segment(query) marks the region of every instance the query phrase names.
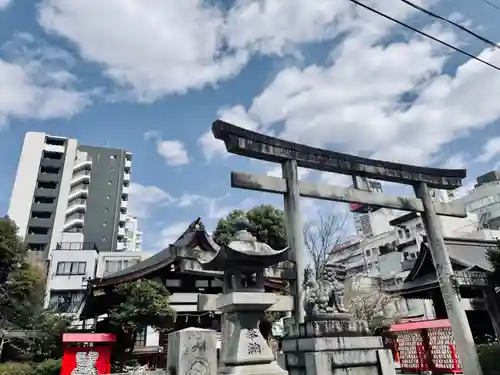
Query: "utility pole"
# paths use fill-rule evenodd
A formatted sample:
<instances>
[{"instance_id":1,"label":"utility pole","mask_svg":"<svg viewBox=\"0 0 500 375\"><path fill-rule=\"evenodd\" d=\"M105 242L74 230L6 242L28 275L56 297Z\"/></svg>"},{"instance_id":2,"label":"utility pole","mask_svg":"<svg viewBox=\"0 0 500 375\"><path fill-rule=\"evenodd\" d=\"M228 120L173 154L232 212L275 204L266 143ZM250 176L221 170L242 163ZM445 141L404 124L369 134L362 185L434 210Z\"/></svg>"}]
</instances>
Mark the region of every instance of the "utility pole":
<instances>
[{"instance_id":1,"label":"utility pole","mask_svg":"<svg viewBox=\"0 0 500 375\"><path fill-rule=\"evenodd\" d=\"M467 318L465 311L461 304L459 293L456 289L453 284L454 271L445 245L441 223L435 211L434 203L431 196L428 186L425 182L421 182L419 185L414 187L416 195L421 199L424 207L424 211L421 216L427 235L429 246L447 313L449 319L451 324L452 331L456 344L456 348L460 358L460 362L464 375L481 375L482 372L473 337Z\"/></svg>"}]
</instances>

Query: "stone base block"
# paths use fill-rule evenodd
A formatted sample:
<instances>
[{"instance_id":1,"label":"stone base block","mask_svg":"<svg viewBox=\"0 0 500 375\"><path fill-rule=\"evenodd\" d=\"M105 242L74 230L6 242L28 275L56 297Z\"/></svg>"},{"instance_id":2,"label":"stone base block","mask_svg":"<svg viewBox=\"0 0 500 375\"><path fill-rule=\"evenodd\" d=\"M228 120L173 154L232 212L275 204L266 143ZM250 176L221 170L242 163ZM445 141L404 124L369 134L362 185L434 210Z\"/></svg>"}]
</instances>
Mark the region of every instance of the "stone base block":
<instances>
[{"instance_id":1,"label":"stone base block","mask_svg":"<svg viewBox=\"0 0 500 375\"><path fill-rule=\"evenodd\" d=\"M219 368L218 375L288 375L287 371L278 366L276 362L265 364L260 364L240 366L232 366L224 365Z\"/></svg>"},{"instance_id":2,"label":"stone base block","mask_svg":"<svg viewBox=\"0 0 500 375\"><path fill-rule=\"evenodd\" d=\"M282 343L284 359L284 366L288 371L290 375L395 375L395 369L392 357L388 350L383 349L382 337L367 336L357 337L316 337L294 338L285 338Z\"/></svg>"}]
</instances>

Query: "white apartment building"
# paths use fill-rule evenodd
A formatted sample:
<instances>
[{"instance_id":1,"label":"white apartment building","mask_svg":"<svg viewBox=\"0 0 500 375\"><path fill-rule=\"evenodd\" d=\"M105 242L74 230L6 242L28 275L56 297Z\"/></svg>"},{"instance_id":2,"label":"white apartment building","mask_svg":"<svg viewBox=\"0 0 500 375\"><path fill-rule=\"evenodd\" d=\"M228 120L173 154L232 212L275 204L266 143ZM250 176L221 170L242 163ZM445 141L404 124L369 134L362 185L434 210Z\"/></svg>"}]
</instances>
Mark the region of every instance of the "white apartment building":
<instances>
[{"instance_id":1,"label":"white apartment building","mask_svg":"<svg viewBox=\"0 0 500 375\"><path fill-rule=\"evenodd\" d=\"M125 222L125 236L121 244L120 249L124 251L134 251L139 252L142 248L142 242L143 232L139 231L138 224L138 220L136 217L128 215Z\"/></svg>"},{"instance_id":2,"label":"white apartment building","mask_svg":"<svg viewBox=\"0 0 500 375\"><path fill-rule=\"evenodd\" d=\"M477 183L472 190L468 191L467 194L455 200L465 205L467 211L470 212L476 213L480 219L480 225L495 230L500 228L500 171L492 171L477 178Z\"/></svg>"},{"instance_id":3,"label":"white apartment building","mask_svg":"<svg viewBox=\"0 0 500 375\"><path fill-rule=\"evenodd\" d=\"M24 238L31 259L44 262L61 241L61 233L83 233L84 243L93 243L100 250L118 250L125 238L125 229L131 168L131 154L123 150L109 148L80 145L77 140L54 136L39 132L28 132L25 136L7 215L19 226L19 234Z\"/></svg>"},{"instance_id":4,"label":"white apartment building","mask_svg":"<svg viewBox=\"0 0 500 375\"><path fill-rule=\"evenodd\" d=\"M47 293L45 306L53 308L62 313L77 314L87 287L87 281L93 278L105 276L136 264L142 260L142 253L135 251L99 251L94 244L83 242L83 233L63 233L62 240L50 254L48 261Z\"/></svg>"}]
</instances>

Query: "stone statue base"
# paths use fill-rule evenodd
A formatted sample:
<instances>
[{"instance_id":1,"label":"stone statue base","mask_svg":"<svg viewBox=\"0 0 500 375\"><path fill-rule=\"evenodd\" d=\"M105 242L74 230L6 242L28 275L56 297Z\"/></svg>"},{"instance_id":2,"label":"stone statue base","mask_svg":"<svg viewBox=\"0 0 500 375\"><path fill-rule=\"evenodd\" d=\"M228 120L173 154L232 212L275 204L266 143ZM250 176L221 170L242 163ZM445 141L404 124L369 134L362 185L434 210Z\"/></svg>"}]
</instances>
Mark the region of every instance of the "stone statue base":
<instances>
[{"instance_id":1,"label":"stone statue base","mask_svg":"<svg viewBox=\"0 0 500 375\"><path fill-rule=\"evenodd\" d=\"M287 335L282 340L282 353L278 363L287 370L290 375L396 375L395 368L391 351L383 348L382 337L370 336L366 322L350 320L333 320L311 321L301 324L294 324L292 317L286 324L285 330Z\"/></svg>"},{"instance_id":2,"label":"stone statue base","mask_svg":"<svg viewBox=\"0 0 500 375\"><path fill-rule=\"evenodd\" d=\"M307 321L303 324L294 324L293 320L289 320L285 322L285 331L288 337L338 337L367 336L371 334L368 325L365 321L343 319L340 314L336 314L335 318L330 315L327 320L311 320ZM350 314L342 314L347 315L350 319Z\"/></svg>"},{"instance_id":3,"label":"stone statue base","mask_svg":"<svg viewBox=\"0 0 500 375\"><path fill-rule=\"evenodd\" d=\"M276 362L265 364L260 364L241 366L231 366L225 365L220 367L218 371L218 375L288 375L288 372L280 367Z\"/></svg>"}]
</instances>

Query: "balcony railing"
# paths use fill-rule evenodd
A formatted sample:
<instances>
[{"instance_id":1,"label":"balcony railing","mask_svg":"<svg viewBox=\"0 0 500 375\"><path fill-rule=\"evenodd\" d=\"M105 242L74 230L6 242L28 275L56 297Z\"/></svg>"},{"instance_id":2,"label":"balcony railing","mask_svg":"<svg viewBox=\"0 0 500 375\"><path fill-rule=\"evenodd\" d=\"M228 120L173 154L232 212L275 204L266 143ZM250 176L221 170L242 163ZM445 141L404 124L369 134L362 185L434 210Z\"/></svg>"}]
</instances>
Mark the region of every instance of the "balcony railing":
<instances>
[{"instance_id":1,"label":"balcony railing","mask_svg":"<svg viewBox=\"0 0 500 375\"><path fill-rule=\"evenodd\" d=\"M94 242L61 242L56 244L56 250L99 250Z\"/></svg>"},{"instance_id":2,"label":"balcony railing","mask_svg":"<svg viewBox=\"0 0 500 375\"><path fill-rule=\"evenodd\" d=\"M77 199L72 200L69 202L67 207L68 209L78 205L86 205L86 199L77 198Z\"/></svg>"},{"instance_id":3,"label":"balcony railing","mask_svg":"<svg viewBox=\"0 0 500 375\"><path fill-rule=\"evenodd\" d=\"M71 188L70 193L69 191L69 196L70 196L79 192L87 192L88 190L88 185L86 184L79 184Z\"/></svg>"}]
</instances>

